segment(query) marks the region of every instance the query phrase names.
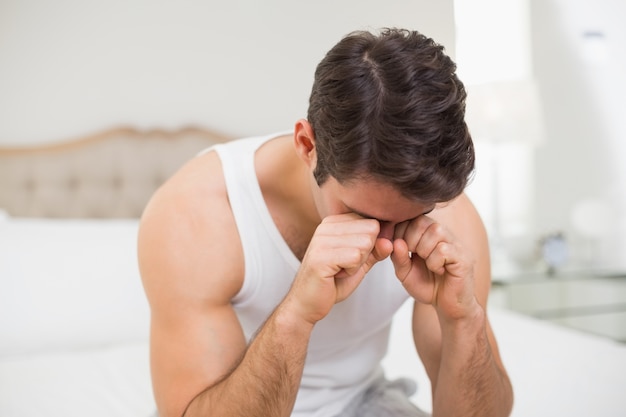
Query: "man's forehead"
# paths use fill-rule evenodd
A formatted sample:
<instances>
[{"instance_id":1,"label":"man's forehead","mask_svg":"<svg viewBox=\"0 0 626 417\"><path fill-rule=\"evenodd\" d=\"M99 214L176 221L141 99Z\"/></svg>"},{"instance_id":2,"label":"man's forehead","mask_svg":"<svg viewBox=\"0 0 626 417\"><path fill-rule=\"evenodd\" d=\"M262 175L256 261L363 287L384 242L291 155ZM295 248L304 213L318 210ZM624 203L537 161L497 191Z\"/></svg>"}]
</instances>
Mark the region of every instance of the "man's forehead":
<instances>
[{"instance_id":1,"label":"man's forehead","mask_svg":"<svg viewBox=\"0 0 626 417\"><path fill-rule=\"evenodd\" d=\"M369 177L361 177L339 183L332 175L326 182L325 186L329 187L338 199L347 210L366 218L374 219L384 222L401 223L432 211L435 207L435 203L422 202L410 199L405 196L392 185Z\"/></svg>"}]
</instances>

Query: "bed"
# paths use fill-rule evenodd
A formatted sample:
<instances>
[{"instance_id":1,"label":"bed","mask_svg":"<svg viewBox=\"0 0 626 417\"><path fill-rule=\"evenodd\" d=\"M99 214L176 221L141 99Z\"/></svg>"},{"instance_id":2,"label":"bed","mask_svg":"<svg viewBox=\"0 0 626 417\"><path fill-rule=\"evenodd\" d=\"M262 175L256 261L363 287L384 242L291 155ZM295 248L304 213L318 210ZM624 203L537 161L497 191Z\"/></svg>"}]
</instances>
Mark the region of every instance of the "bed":
<instances>
[{"instance_id":1,"label":"bed","mask_svg":"<svg viewBox=\"0 0 626 417\"><path fill-rule=\"evenodd\" d=\"M149 313L137 270L135 240L140 213L152 192L187 159L209 145L231 139L225 135L197 127L172 131L117 128L96 135L40 147L0 149L0 355L0 415L6 417L63 416L146 417L154 413L148 358L148 331ZM597 336L586 334L497 308L490 308L489 314L514 386L516 398L513 416L622 416L626 414L626 346ZM389 352L383 364L389 377L411 376L417 380L419 388L413 399L424 409L431 410L429 382L413 350L409 328L410 306L404 304L394 320Z\"/></svg>"}]
</instances>

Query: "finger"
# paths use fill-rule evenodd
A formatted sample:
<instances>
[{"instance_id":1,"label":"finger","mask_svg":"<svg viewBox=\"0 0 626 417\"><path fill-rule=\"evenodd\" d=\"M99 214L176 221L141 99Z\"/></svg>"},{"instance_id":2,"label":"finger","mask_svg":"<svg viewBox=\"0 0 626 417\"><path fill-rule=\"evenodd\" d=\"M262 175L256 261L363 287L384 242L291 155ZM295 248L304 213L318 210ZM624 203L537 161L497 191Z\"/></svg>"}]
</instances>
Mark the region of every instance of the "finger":
<instances>
[{"instance_id":1,"label":"finger","mask_svg":"<svg viewBox=\"0 0 626 417\"><path fill-rule=\"evenodd\" d=\"M409 222L405 229L404 234L402 238L406 241L408 248L413 252L417 252L415 250L418 246L423 236L431 225L435 224L435 221L427 216L423 215Z\"/></svg>"},{"instance_id":2,"label":"finger","mask_svg":"<svg viewBox=\"0 0 626 417\"><path fill-rule=\"evenodd\" d=\"M439 223L431 222L423 232L414 250L419 256L425 259L433 252L439 243L444 242L450 242L452 241L445 228ZM409 243L409 249L411 247Z\"/></svg>"},{"instance_id":3,"label":"finger","mask_svg":"<svg viewBox=\"0 0 626 417\"><path fill-rule=\"evenodd\" d=\"M336 269L332 275L337 278L351 276L356 274L360 270L366 259L364 253L359 248L353 247L346 247L342 248L338 248L333 251L335 258L332 263L336 265Z\"/></svg>"},{"instance_id":4,"label":"finger","mask_svg":"<svg viewBox=\"0 0 626 417\"><path fill-rule=\"evenodd\" d=\"M378 262L387 258L393 252L393 244L387 239L382 238L378 239L372 251L368 255L362 264L351 267L344 268L335 275L336 278L341 278L360 273L364 275Z\"/></svg>"},{"instance_id":5,"label":"finger","mask_svg":"<svg viewBox=\"0 0 626 417\"><path fill-rule=\"evenodd\" d=\"M366 257L365 261L360 265L355 265L354 267L342 268L335 276L335 278L344 278L356 274L360 274L365 275L376 263L389 257L393 250L393 245L388 239L378 238L373 249Z\"/></svg>"},{"instance_id":6,"label":"finger","mask_svg":"<svg viewBox=\"0 0 626 417\"><path fill-rule=\"evenodd\" d=\"M386 239L367 234L346 236L346 240L342 241L342 246L346 246L344 258L341 262L340 266L350 275L357 273L365 265L364 273L370 270L373 265L377 262L387 258L393 249L390 241Z\"/></svg>"},{"instance_id":7,"label":"finger","mask_svg":"<svg viewBox=\"0 0 626 417\"><path fill-rule=\"evenodd\" d=\"M340 219L336 216L326 217L318 227L315 234L321 236L327 236L342 237L350 235L366 234L371 236L373 240L380 234L380 225L378 221L373 219L366 219L359 217L349 216L347 215Z\"/></svg>"},{"instance_id":8,"label":"finger","mask_svg":"<svg viewBox=\"0 0 626 417\"><path fill-rule=\"evenodd\" d=\"M393 243L389 239L383 238L377 238L375 244L374 249L371 253L376 262L378 262L389 257L393 250Z\"/></svg>"},{"instance_id":9,"label":"finger","mask_svg":"<svg viewBox=\"0 0 626 417\"><path fill-rule=\"evenodd\" d=\"M404 239L404 237L410 221L404 221L404 222L397 224L394 229L394 234L393 239Z\"/></svg>"},{"instance_id":10,"label":"finger","mask_svg":"<svg viewBox=\"0 0 626 417\"><path fill-rule=\"evenodd\" d=\"M358 249L361 253L363 260L374 249L377 239L377 235L370 233L352 233L348 234L342 234L335 236L324 236L325 242L329 250L334 250L344 248L351 248Z\"/></svg>"},{"instance_id":11,"label":"finger","mask_svg":"<svg viewBox=\"0 0 626 417\"><path fill-rule=\"evenodd\" d=\"M453 251L453 245L446 242L439 242L434 249L428 256L424 258L427 268L431 271L436 274L441 275L445 274L447 265L451 264L455 262L455 257Z\"/></svg>"}]
</instances>

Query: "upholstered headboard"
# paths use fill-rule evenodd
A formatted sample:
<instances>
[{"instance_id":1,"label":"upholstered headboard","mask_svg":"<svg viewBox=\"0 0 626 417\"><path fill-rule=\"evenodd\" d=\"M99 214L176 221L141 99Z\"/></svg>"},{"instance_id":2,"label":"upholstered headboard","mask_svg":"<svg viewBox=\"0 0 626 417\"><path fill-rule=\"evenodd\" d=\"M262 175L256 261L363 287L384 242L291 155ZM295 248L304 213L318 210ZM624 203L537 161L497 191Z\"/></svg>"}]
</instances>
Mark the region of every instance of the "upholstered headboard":
<instances>
[{"instance_id":1,"label":"upholstered headboard","mask_svg":"<svg viewBox=\"0 0 626 417\"><path fill-rule=\"evenodd\" d=\"M16 148L0 147L0 210L5 210L10 216L60 218L139 218L151 194L187 160L206 147L229 140L225 135L199 128L190 127L174 131L156 130L142 131L131 128L118 128L84 138L45 146Z\"/></svg>"}]
</instances>

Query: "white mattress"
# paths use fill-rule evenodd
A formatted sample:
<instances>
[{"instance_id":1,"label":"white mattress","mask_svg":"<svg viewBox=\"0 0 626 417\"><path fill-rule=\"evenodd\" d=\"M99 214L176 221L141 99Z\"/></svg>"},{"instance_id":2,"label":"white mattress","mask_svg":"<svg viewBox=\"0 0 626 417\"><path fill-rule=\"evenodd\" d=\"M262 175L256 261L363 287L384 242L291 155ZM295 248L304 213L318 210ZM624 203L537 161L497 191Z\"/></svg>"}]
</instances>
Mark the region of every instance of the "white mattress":
<instances>
[{"instance_id":1,"label":"white mattress","mask_svg":"<svg viewBox=\"0 0 626 417\"><path fill-rule=\"evenodd\" d=\"M137 271L135 257L136 221L37 221L0 219L0 417L62 416L67 417L148 417L155 409L151 391L147 344L148 312ZM596 416L614 417L626 415L626 345L501 310L491 310L490 317L515 389L514 417ZM399 312L393 327L389 353L384 364L389 377L407 376L418 380L420 388L413 400L424 409L431 410L430 387L423 368L414 351L410 330L410 304L405 304Z\"/></svg>"}]
</instances>

